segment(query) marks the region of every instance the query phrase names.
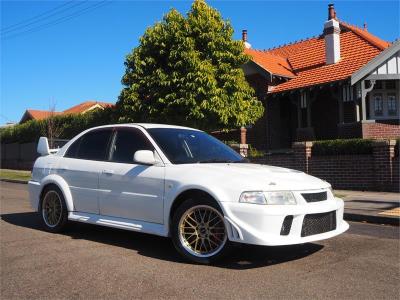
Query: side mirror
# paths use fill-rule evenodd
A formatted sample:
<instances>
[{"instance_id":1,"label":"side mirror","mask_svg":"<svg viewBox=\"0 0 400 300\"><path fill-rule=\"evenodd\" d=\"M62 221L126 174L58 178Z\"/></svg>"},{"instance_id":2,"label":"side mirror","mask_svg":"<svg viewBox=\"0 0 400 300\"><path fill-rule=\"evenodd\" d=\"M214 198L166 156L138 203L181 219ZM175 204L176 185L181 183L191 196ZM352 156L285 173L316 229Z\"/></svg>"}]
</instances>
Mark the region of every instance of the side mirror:
<instances>
[{"instance_id":1,"label":"side mirror","mask_svg":"<svg viewBox=\"0 0 400 300\"><path fill-rule=\"evenodd\" d=\"M157 163L157 161L155 158L153 151L147 150L139 150L135 152L134 157L134 161L140 164L151 165L153 165Z\"/></svg>"},{"instance_id":2,"label":"side mirror","mask_svg":"<svg viewBox=\"0 0 400 300\"><path fill-rule=\"evenodd\" d=\"M49 144L48 143L48 139L45 137L40 137L37 147L37 151L40 155L45 156L50 154Z\"/></svg>"}]
</instances>

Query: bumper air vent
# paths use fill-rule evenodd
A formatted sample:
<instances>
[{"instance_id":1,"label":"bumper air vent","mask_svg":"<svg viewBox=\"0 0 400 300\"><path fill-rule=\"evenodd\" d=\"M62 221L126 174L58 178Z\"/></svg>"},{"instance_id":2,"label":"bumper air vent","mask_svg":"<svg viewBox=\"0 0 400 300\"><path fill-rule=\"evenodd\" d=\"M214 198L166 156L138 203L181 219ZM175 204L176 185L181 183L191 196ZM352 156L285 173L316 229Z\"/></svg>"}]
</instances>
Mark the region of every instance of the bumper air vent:
<instances>
[{"instance_id":1,"label":"bumper air vent","mask_svg":"<svg viewBox=\"0 0 400 300\"><path fill-rule=\"evenodd\" d=\"M337 224L336 223L336 211L331 212L315 214L309 214L304 217L301 234L302 238L303 237L319 234L331 231L336 229Z\"/></svg>"}]
</instances>

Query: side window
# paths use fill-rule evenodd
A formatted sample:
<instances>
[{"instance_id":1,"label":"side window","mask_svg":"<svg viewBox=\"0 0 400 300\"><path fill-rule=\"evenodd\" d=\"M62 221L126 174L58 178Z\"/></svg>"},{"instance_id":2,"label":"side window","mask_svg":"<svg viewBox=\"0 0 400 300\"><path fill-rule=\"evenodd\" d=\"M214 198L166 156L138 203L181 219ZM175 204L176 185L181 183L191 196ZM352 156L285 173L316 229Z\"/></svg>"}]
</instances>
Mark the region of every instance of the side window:
<instances>
[{"instance_id":1,"label":"side window","mask_svg":"<svg viewBox=\"0 0 400 300\"><path fill-rule=\"evenodd\" d=\"M107 152L109 140L112 132L111 129L98 130L92 131L84 135L72 145L71 145L66 154L66 157L70 157L82 159L93 160L107 160Z\"/></svg>"},{"instance_id":2,"label":"side window","mask_svg":"<svg viewBox=\"0 0 400 300\"><path fill-rule=\"evenodd\" d=\"M81 138L77 139L67 150L64 156L67 157L72 158L76 158L77 152L79 148L80 143L82 139L82 136Z\"/></svg>"},{"instance_id":3,"label":"side window","mask_svg":"<svg viewBox=\"0 0 400 300\"><path fill-rule=\"evenodd\" d=\"M134 163L133 157L135 152L139 150L149 150L153 151L155 149L150 142L144 134L140 130L133 128L128 128L124 129L118 129L116 135L115 141L112 150L111 161L123 163Z\"/></svg>"}]
</instances>

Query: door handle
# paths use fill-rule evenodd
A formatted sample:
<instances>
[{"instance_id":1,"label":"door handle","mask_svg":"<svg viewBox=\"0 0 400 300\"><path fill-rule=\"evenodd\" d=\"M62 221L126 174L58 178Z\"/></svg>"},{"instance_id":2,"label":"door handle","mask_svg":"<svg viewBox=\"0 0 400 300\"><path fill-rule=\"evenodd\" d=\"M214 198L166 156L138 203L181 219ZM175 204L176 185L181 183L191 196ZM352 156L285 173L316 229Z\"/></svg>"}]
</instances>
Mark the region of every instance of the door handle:
<instances>
[{"instance_id":1,"label":"door handle","mask_svg":"<svg viewBox=\"0 0 400 300\"><path fill-rule=\"evenodd\" d=\"M102 170L102 173L107 175L111 175L115 173L114 172L113 170Z\"/></svg>"}]
</instances>

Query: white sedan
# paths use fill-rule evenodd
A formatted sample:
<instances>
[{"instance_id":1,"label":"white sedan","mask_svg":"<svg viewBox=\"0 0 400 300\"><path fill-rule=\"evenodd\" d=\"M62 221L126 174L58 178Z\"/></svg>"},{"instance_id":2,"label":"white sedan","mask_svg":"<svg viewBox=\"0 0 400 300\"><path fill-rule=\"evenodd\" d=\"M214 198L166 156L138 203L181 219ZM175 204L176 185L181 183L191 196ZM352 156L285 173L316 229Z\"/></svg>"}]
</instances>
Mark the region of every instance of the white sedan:
<instances>
[{"instance_id":1,"label":"white sedan","mask_svg":"<svg viewBox=\"0 0 400 300\"><path fill-rule=\"evenodd\" d=\"M221 257L234 242L269 246L305 243L333 237L347 230L350 226L343 219L343 200L334 197L330 186L327 182L298 171L282 168L248 163L238 154L223 143L199 130L175 126L151 124L119 124L93 128L82 132L57 151L49 149L47 139L43 137L39 139L38 152L42 155L35 162L29 187L32 207L39 212L45 228L52 232L60 232L70 220L171 237L176 248L184 257L199 263L210 263Z\"/></svg>"}]
</instances>

